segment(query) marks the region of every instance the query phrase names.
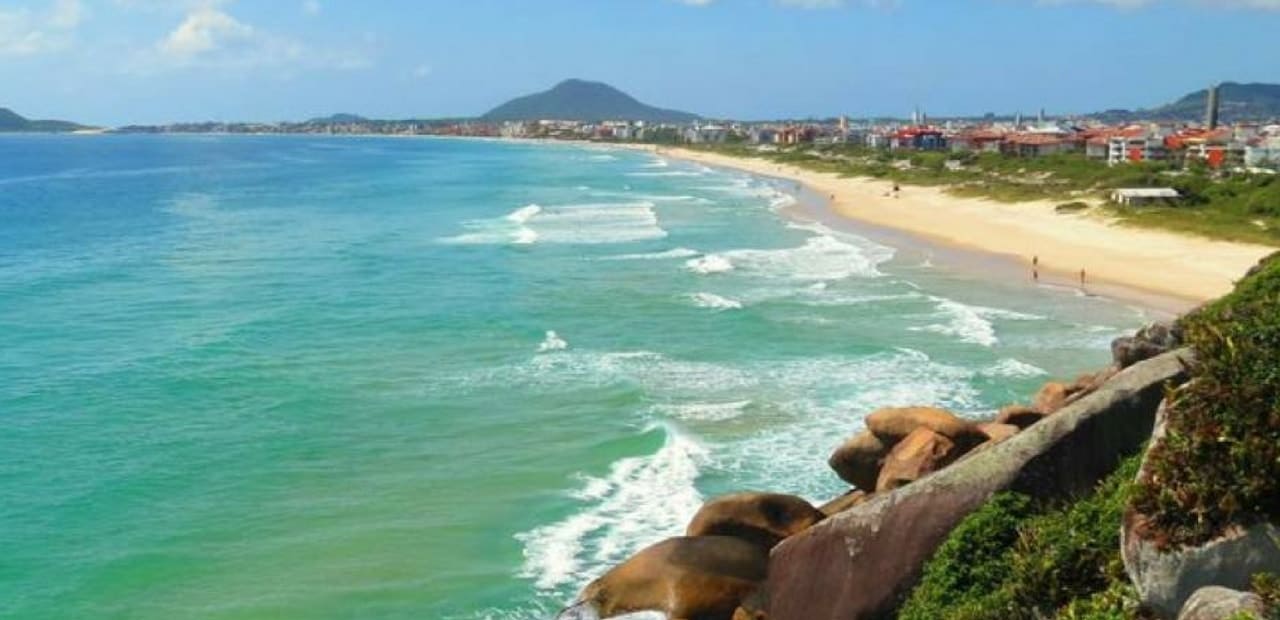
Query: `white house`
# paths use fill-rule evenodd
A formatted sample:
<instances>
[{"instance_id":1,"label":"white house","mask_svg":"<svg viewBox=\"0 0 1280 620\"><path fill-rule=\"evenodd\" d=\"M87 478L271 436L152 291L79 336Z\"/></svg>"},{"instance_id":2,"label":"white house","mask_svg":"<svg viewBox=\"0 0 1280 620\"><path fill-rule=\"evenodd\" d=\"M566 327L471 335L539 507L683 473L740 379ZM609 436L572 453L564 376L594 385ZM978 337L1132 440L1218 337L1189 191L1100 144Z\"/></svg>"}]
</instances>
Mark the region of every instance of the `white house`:
<instances>
[{"instance_id":1,"label":"white house","mask_svg":"<svg viewBox=\"0 0 1280 620\"><path fill-rule=\"evenodd\" d=\"M1137 206L1176 201L1181 195L1173 188L1132 188L1130 189L1117 189L1112 192L1111 201L1124 206Z\"/></svg>"}]
</instances>

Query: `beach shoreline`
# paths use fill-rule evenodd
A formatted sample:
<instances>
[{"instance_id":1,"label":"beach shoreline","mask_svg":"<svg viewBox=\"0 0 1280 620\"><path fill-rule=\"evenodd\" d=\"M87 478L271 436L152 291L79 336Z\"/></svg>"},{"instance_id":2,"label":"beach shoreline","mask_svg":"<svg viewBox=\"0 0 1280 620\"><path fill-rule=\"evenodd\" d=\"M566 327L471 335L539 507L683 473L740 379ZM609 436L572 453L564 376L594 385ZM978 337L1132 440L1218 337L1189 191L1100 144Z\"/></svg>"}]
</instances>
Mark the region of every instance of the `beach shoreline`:
<instances>
[{"instance_id":1,"label":"beach shoreline","mask_svg":"<svg viewBox=\"0 0 1280 620\"><path fill-rule=\"evenodd\" d=\"M794 183L812 196L789 214L899 244L922 245L957 268L1028 285L1069 289L1133 304L1158 314L1175 316L1231 291L1234 281L1259 260L1277 250L1267 246L1220 241L1163 231L1122 226L1088 214L1057 214L1051 201L1001 203L986 199L951 196L942 188L905 185L895 197L891 182L859 177L843 177L764 160L657 145L616 144L612 146ZM1039 280L1032 277L1034 259ZM1084 285L1079 282L1082 268L1085 272Z\"/></svg>"}]
</instances>

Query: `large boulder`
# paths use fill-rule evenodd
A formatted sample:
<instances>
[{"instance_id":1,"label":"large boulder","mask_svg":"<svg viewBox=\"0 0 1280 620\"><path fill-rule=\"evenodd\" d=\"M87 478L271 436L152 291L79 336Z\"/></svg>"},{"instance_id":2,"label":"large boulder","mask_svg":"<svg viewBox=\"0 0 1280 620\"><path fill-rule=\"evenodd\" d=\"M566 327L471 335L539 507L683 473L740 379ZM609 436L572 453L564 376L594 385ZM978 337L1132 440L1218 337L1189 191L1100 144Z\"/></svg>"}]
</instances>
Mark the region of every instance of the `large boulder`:
<instances>
[{"instance_id":1,"label":"large boulder","mask_svg":"<svg viewBox=\"0 0 1280 620\"><path fill-rule=\"evenodd\" d=\"M1196 591L1207 586L1219 586L1231 588L1247 588L1253 575L1264 572L1280 573L1280 528L1270 523L1260 523L1247 528L1236 528L1220 537L1202 545L1172 549L1162 548L1156 539L1147 532L1140 515L1131 514L1126 516L1122 532L1122 554L1125 566L1143 604L1163 618L1173 618Z\"/></svg>"},{"instance_id":2,"label":"large boulder","mask_svg":"<svg viewBox=\"0 0 1280 620\"><path fill-rule=\"evenodd\" d=\"M1044 418L1046 414L1033 407L1029 407L1024 405L1009 405L1001 409L993 422L997 424L1014 426L1020 429L1025 429Z\"/></svg>"},{"instance_id":3,"label":"large boulder","mask_svg":"<svg viewBox=\"0 0 1280 620\"><path fill-rule=\"evenodd\" d=\"M686 531L686 536L732 536L761 545L767 550L783 539L802 531L822 520L826 515L802 498L791 495L767 493L738 493L720 497L707 502L693 517Z\"/></svg>"},{"instance_id":4,"label":"large boulder","mask_svg":"<svg viewBox=\"0 0 1280 620\"><path fill-rule=\"evenodd\" d=\"M1181 345L1182 335L1176 326L1160 323L1152 323L1142 328L1132 336L1121 337L1114 340L1111 346L1114 363L1121 368L1125 368L1135 363L1151 358L1169 351Z\"/></svg>"},{"instance_id":5,"label":"large boulder","mask_svg":"<svg viewBox=\"0 0 1280 620\"><path fill-rule=\"evenodd\" d=\"M673 538L646 548L587 585L577 599L557 616L557 620L595 620L644 611L663 612L670 618L718 620L730 620L742 603L758 590L765 577L768 566L768 552L759 546L734 537L704 536Z\"/></svg>"},{"instance_id":6,"label":"large boulder","mask_svg":"<svg viewBox=\"0 0 1280 620\"><path fill-rule=\"evenodd\" d=\"M1176 620L1231 620L1242 617L1253 618L1263 620L1266 616L1266 608L1262 599L1254 593L1239 591L1221 587L1212 586L1199 589L1193 593L1178 615Z\"/></svg>"},{"instance_id":7,"label":"large boulder","mask_svg":"<svg viewBox=\"0 0 1280 620\"><path fill-rule=\"evenodd\" d=\"M876 485L876 492L889 491L913 482L950 464L962 454L956 443L945 436L921 426L907 436L891 450L879 475Z\"/></svg>"},{"instance_id":8,"label":"large boulder","mask_svg":"<svg viewBox=\"0 0 1280 620\"><path fill-rule=\"evenodd\" d=\"M1185 382L1184 352L1175 352L1129 367L1095 392L1003 442L904 487L876 496L780 543L772 552L766 587L770 620L844 620L890 616L919 578L923 566L956 525L997 491L1014 490L1039 498L1061 498L1089 492L1127 456L1136 452L1150 436L1155 412L1168 382Z\"/></svg>"},{"instance_id":9,"label":"large boulder","mask_svg":"<svg viewBox=\"0 0 1280 620\"><path fill-rule=\"evenodd\" d=\"M881 408L866 417L867 428L888 445L895 445L919 428L925 428L949 439L967 449L986 440L973 424L945 410L932 407Z\"/></svg>"},{"instance_id":10,"label":"large boulder","mask_svg":"<svg viewBox=\"0 0 1280 620\"><path fill-rule=\"evenodd\" d=\"M1143 604L1164 618L1174 618L1195 592L1209 586L1244 589L1249 587L1252 575L1263 572L1280 573L1280 527L1269 523L1259 523L1249 527L1236 527L1216 539L1197 546L1173 548L1165 544L1165 537L1151 527L1147 517L1131 508L1125 516L1121 531L1122 560ZM1150 478L1150 449L1165 440L1170 412L1166 402L1162 402L1157 414L1148 453L1139 469L1138 479Z\"/></svg>"},{"instance_id":11,"label":"large boulder","mask_svg":"<svg viewBox=\"0 0 1280 620\"><path fill-rule=\"evenodd\" d=\"M1006 440L1020 432L1021 428L1015 425L998 423L993 422L991 423L983 423L977 425L978 430L986 436L988 441L997 443Z\"/></svg>"},{"instance_id":12,"label":"large boulder","mask_svg":"<svg viewBox=\"0 0 1280 620\"><path fill-rule=\"evenodd\" d=\"M819 507L819 511L828 516L833 515L853 507L870 499L871 495L867 491L859 490L850 490L850 491L826 503Z\"/></svg>"},{"instance_id":13,"label":"large boulder","mask_svg":"<svg viewBox=\"0 0 1280 620\"><path fill-rule=\"evenodd\" d=\"M891 447L870 431L863 431L845 442L829 457L828 464L842 479L860 489L873 491L883 462Z\"/></svg>"},{"instance_id":14,"label":"large boulder","mask_svg":"<svg viewBox=\"0 0 1280 620\"><path fill-rule=\"evenodd\" d=\"M1034 398L1034 407L1036 411L1046 415L1054 413L1067 404L1067 398L1073 394L1069 386L1060 382L1050 382L1043 385Z\"/></svg>"}]
</instances>

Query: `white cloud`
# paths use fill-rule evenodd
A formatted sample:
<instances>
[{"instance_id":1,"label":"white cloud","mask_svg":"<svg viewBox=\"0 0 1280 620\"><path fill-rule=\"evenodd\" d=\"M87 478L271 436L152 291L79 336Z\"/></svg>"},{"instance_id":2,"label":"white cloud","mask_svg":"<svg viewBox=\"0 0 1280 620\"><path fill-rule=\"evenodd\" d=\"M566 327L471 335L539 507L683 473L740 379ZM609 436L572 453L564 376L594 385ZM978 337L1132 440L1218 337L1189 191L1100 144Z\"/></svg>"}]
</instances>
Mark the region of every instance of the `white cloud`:
<instances>
[{"instance_id":1,"label":"white cloud","mask_svg":"<svg viewBox=\"0 0 1280 620\"><path fill-rule=\"evenodd\" d=\"M308 46L294 39L262 30L240 20L220 7L229 3L224 0L204 0L192 4L178 25L150 48L135 54L124 70L134 73L147 73L191 67L244 70L257 68L350 70L366 68L372 64L367 48L325 49ZM137 6L151 6L143 0L117 0Z\"/></svg>"},{"instance_id":2,"label":"white cloud","mask_svg":"<svg viewBox=\"0 0 1280 620\"><path fill-rule=\"evenodd\" d=\"M76 29L84 18L84 10L79 0L53 0L45 11L34 11L25 8L9 9L0 9L0 56L28 56L61 50L70 45Z\"/></svg>"},{"instance_id":3,"label":"white cloud","mask_svg":"<svg viewBox=\"0 0 1280 620\"><path fill-rule=\"evenodd\" d=\"M84 16L84 10L79 0L56 0L49 16L49 23L52 27L65 30L74 29L79 25Z\"/></svg>"},{"instance_id":4,"label":"white cloud","mask_svg":"<svg viewBox=\"0 0 1280 620\"><path fill-rule=\"evenodd\" d=\"M211 6L207 6L198 9L189 14L180 25L158 44L162 53L169 56L187 59L239 43L252 40L255 36L253 28L238 21L226 13Z\"/></svg>"}]
</instances>

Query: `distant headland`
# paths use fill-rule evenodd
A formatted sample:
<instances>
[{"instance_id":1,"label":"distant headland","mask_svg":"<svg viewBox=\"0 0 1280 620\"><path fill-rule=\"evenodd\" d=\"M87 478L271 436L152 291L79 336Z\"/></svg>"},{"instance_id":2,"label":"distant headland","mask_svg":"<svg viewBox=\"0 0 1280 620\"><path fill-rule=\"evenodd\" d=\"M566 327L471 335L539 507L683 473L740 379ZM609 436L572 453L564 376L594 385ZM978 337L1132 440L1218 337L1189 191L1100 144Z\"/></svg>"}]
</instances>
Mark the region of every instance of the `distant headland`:
<instances>
[{"instance_id":1,"label":"distant headland","mask_svg":"<svg viewBox=\"0 0 1280 620\"><path fill-rule=\"evenodd\" d=\"M33 133L60 133L90 130L95 128L73 122L60 120L36 120L28 119L10 109L0 107L0 133L16 133L20 132Z\"/></svg>"}]
</instances>

